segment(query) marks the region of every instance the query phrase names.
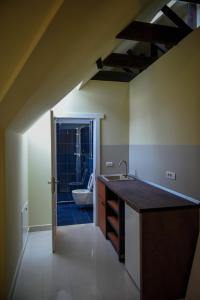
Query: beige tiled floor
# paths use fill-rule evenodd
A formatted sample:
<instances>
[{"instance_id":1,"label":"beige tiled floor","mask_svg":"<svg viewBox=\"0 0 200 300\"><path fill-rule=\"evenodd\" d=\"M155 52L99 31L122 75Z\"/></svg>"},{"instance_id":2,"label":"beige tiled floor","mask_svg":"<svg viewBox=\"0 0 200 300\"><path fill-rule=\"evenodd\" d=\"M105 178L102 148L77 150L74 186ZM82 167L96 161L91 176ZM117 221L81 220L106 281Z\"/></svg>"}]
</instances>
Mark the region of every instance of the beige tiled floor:
<instances>
[{"instance_id":1,"label":"beige tiled floor","mask_svg":"<svg viewBox=\"0 0 200 300\"><path fill-rule=\"evenodd\" d=\"M51 232L47 231L30 233L15 291L14 300L109 300L139 300L139 293L130 279L124 267L124 265L118 262L117 256L109 242L106 241L99 229L92 224L86 224L84 225L76 225L59 227L57 249L56 255L51 253Z\"/></svg>"}]
</instances>

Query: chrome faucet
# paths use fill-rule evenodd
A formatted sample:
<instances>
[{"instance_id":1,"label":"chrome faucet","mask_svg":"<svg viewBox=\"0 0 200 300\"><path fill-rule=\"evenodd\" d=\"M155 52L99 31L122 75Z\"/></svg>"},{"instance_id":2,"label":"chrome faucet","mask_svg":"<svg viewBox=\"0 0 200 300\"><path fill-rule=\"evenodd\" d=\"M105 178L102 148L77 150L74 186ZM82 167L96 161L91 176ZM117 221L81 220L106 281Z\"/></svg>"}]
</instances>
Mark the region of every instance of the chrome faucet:
<instances>
[{"instance_id":1,"label":"chrome faucet","mask_svg":"<svg viewBox=\"0 0 200 300\"><path fill-rule=\"evenodd\" d=\"M126 160L122 160L118 163L119 167L123 164L125 164L125 172L124 176L127 177L128 177L128 172L127 161Z\"/></svg>"}]
</instances>

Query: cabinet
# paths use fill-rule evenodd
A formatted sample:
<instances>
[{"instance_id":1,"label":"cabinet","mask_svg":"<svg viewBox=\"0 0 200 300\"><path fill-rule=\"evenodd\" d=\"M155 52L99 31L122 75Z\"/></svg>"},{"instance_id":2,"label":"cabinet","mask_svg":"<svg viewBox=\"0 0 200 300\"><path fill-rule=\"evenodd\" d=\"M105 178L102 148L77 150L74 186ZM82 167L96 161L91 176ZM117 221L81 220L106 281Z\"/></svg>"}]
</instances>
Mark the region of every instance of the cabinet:
<instances>
[{"instance_id":1,"label":"cabinet","mask_svg":"<svg viewBox=\"0 0 200 300\"><path fill-rule=\"evenodd\" d=\"M106 197L105 192L105 185L99 180L97 181L98 193L98 224L103 234L106 236L106 206L105 202Z\"/></svg>"},{"instance_id":2,"label":"cabinet","mask_svg":"<svg viewBox=\"0 0 200 300\"><path fill-rule=\"evenodd\" d=\"M140 290L142 300L160 299L164 300L184 298L195 248L196 240L198 233L198 210L194 208L173 210L153 211L139 213L126 204L125 209L125 266L137 286Z\"/></svg>"},{"instance_id":3,"label":"cabinet","mask_svg":"<svg viewBox=\"0 0 200 300\"><path fill-rule=\"evenodd\" d=\"M125 243L124 234L125 230L124 217L125 214L124 209L124 203L121 199L105 186L105 184L98 179L98 224L101 230L105 236L112 244L114 248L118 255L119 261L124 261L125 253Z\"/></svg>"},{"instance_id":4,"label":"cabinet","mask_svg":"<svg viewBox=\"0 0 200 300\"><path fill-rule=\"evenodd\" d=\"M168 300L184 298L186 291L194 254L199 231L199 206L193 203L151 186L137 180L133 181L105 182L98 181L98 190L99 226L106 237L112 244L118 255L120 261L125 261L125 267L134 281L140 292L141 300Z\"/></svg>"},{"instance_id":5,"label":"cabinet","mask_svg":"<svg viewBox=\"0 0 200 300\"><path fill-rule=\"evenodd\" d=\"M125 216L124 207L124 201L123 201L115 194L110 190L107 187L106 192L106 237L109 239L117 253L120 261L124 261L125 253L124 254L125 248L125 242L124 235L125 231L124 222L124 214Z\"/></svg>"}]
</instances>

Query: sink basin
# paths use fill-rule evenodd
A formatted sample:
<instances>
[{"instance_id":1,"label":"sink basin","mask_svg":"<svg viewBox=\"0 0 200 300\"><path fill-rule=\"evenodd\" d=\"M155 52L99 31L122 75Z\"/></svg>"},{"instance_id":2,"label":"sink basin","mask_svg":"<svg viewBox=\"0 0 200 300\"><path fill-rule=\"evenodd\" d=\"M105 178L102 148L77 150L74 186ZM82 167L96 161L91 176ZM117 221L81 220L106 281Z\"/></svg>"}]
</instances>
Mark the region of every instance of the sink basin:
<instances>
[{"instance_id":1,"label":"sink basin","mask_svg":"<svg viewBox=\"0 0 200 300\"><path fill-rule=\"evenodd\" d=\"M109 175L101 175L103 179L105 179L107 181L115 181L130 180L134 180L134 178L129 176L127 176L120 174L113 174Z\"/></svg>"}]
</instances>

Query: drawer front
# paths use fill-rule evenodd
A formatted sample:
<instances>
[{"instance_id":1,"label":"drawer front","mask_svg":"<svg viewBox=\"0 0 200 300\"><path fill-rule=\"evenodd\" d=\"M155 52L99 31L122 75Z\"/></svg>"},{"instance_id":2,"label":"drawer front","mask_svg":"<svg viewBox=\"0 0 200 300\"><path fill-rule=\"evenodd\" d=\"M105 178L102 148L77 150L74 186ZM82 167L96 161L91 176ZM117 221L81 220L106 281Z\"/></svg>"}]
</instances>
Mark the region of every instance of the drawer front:
<instances>
[{"instance_id":1,"label":"drawer front","mask_svg":"<svg viewBox=\"0 0 200 300\"><path fill-rule=\"evenodd\" d=\"M105 185L106 184L102 183L99 179L97 184L98 188L98 194L105 202Z\"/></svg>"}]
</instances>

